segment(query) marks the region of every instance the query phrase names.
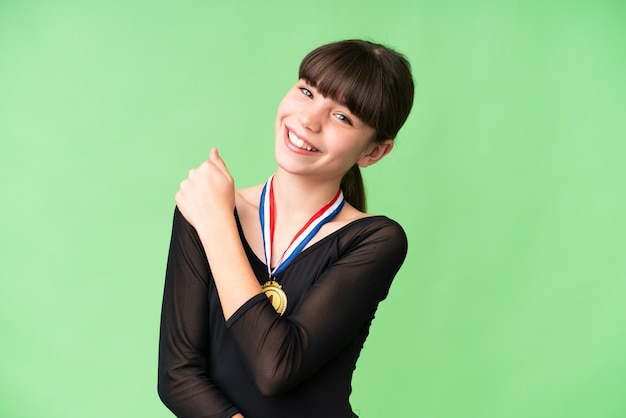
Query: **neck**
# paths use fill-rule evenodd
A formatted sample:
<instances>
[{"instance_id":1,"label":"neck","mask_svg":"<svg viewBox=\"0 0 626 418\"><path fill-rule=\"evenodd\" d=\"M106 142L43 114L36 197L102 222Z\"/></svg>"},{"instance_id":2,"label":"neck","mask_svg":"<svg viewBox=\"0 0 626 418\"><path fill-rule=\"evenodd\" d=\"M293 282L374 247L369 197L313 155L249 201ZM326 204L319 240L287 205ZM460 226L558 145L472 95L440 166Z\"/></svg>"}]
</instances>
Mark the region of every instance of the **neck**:
<instances>
[{"instance_id":1,"label":"neck","mask_svg":"<svg viewBox=\"0 0 626 418\"><path fill-rule=\"evenodd\" d=\"M308 177L292 175L284 171L279 168L274 176L273 183L274 197L278 219L298 221L305 218L307 219L333 198L339 189L340 179L330 180L325 181Z\"/></svg>"}]
</instances>

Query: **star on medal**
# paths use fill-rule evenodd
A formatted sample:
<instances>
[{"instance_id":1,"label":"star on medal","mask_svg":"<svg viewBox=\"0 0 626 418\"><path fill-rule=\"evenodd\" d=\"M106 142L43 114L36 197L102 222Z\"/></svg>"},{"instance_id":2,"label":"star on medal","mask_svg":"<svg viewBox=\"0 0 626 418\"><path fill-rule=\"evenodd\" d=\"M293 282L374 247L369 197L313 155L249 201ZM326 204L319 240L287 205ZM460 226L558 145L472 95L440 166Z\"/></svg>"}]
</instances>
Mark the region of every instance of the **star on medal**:
<instances>
[{"instance_id":1,"label":"star on medal","mask_svg":"<svg viewBox=\"0 0 626 418\"><path fill-rule=\"evenodd\" d=\"M282 286L278 282L271 280L262 285L263 290L270 301L275 310L281 315L285 312L287 305L287 297L286 293L282 290Z\"/></svg>"}]
</instances>

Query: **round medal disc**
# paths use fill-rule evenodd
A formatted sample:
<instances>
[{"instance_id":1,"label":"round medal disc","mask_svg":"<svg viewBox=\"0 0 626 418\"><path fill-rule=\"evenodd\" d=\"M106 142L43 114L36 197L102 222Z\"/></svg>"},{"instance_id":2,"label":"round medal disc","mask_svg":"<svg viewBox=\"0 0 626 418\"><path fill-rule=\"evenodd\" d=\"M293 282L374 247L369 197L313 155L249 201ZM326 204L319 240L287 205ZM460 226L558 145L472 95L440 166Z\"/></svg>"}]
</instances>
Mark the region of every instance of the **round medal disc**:
<instances>
[{"instance_id":1,"label":"round medal disc","mask_svg":"<svg viewBox=\"0 0 626 418\"><path fill-rule=\"evenodd\" d=\"M287 295L282 289L281 285L275 281L271 280L262 285L263 290L270 301L275 310L281 315L285 312L287 304Z\"/></svg>"}]
</instances>

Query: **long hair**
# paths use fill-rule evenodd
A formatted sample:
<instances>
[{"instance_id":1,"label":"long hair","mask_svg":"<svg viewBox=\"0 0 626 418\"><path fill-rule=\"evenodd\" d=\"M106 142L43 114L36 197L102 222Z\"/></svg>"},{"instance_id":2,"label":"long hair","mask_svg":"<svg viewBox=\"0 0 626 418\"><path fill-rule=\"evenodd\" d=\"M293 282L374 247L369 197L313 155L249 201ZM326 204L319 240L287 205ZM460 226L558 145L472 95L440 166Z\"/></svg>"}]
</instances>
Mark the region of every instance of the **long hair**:
<instances>
[{"instance_id":1,"label":"long hair","mask_svg":"<svg viewBox=\"0 0 626 418\"><path fill-rule=\"evenodd\" d=\"M362 40L346 40L321 46L310 52L301 62L299 76L317 89L319 93L334 100L345 102L349 110L365 123L375 129L374 141L381 141L395 138L399 130L406 120L413 104L414 86L409 62L403 55L385 46ZM362 212L366 210L364 187L359 167L355 165L342 177L341 186L347 202Z\"/></svg>"}]
</instances>

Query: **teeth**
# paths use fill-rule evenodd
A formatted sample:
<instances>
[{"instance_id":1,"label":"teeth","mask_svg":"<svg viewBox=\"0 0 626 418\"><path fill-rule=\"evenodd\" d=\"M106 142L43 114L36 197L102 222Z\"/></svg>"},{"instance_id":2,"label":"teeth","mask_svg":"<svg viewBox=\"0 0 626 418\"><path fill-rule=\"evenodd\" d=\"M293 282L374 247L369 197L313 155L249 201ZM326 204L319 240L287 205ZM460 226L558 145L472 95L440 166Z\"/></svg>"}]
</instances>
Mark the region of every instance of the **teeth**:
<instances>
[{"instance_id":1,"label":"teeth","mask_svg":"<svg viewBox=\"0 0 626 418\"><path fill-rule=\"evenodd\" d=\"M313 151L314 149L305 143L305 142L290 131L288 131L288 137L291 143L297 147L303 149L310 151Z\"/></svg>"}]
</instances>

